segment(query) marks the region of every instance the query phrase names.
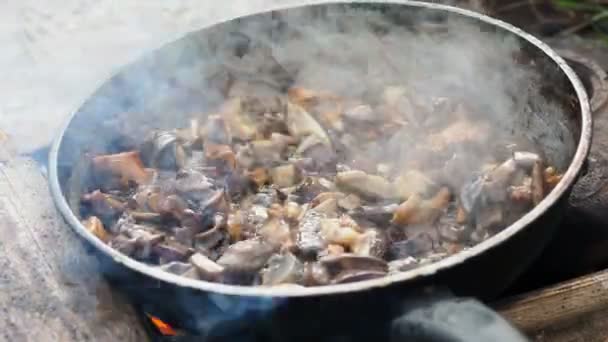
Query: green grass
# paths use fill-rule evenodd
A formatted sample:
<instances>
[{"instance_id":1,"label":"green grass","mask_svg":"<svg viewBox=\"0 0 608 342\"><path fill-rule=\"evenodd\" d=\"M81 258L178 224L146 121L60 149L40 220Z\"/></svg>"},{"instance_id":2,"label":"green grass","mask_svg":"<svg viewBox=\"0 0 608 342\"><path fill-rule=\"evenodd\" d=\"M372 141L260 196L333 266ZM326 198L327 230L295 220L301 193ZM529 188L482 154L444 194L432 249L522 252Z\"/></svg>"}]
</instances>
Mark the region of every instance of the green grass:
<instances>
[{"instance_id":1,"label":"green grass","mask_svg":"<svg viewBox=\"0 0 608 342\"><path fill-rule=\"evenodd\" d=\"M608 40L608 4L600 4L592 0L553 0L553 1L557 8L568 11L582 12L588 15L588 17L583 24L592 28L599 34L601 35L603 40Z\"/></svg>"}]
</instances>

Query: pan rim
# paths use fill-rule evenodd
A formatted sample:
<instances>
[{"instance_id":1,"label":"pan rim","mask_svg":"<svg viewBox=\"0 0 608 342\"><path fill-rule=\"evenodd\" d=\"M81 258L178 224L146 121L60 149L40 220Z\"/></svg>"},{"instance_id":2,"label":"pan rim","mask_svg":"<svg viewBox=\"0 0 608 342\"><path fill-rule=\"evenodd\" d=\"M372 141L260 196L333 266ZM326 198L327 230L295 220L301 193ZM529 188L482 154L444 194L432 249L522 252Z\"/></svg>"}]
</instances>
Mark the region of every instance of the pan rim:
<instances>
[{"instance_id":1,"label":"pan rim","mask_svg":"<svg viewBox=\"0 0 608 342\"><path fill-rule=\"evenodd\" d=\"M588 97L581 81L568 64L551 48L537 38L512 25L497 19L472 11L451 6L412 0L333 0L329 1L317 0L309 0L301 4L275 5L243 16L239 15L220 19L197 30L209 28L234 19L261 14L274 11L313 6L347 4L347 3L401 5L446 11L490 24L517 36L538 48L555 62L566 76L574 89L580 104L581 130L575 154L562 179L556 186L537 206L499 233L472 247L435 262L404 272L379 278L344 284L297 288L236 286L191 279L168 273L122 254L101 241L88 232L70 208L60 186L58 175L58 158L64 134L84 103L82 103L70 114L53 143L49 155L49 176L50 190L56 206L71 228L78 234L117 263L143 274L178 286L225 295L254 297L277 298L320 296L371 290L375 288L384 288L394 284L429 276L458 265L499 245L527 227L548 209L560 200L575 180L585 161L590 149L592 130L592 119ZM118 70L117 75L132 63L130 63ZM190 32L177 38L186 37Z\"/></svg>"}]
</instances>

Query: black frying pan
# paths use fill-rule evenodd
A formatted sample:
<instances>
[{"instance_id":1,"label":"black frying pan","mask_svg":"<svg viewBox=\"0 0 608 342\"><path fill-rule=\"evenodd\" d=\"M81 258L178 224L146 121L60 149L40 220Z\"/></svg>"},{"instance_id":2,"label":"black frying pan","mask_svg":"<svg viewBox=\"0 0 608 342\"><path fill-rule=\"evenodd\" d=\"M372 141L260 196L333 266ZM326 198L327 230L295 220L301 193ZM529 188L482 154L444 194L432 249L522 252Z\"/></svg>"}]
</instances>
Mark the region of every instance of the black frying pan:
<instances>
[{"instance_id":1,"label":"black frying pan","mask_svg":"<svg viewBox=\"0 0 608 342\"><path fill-rule=\"evenodd\" d=\"M106 274L120 285L136 300L166 320L192 332L214 337L260 337L264 340L303 340L349 336L365 340L391 337L419 341L443 340L448 341L520 341L524 338L497 315L477 301L455 299L452 294L491 299L508 286L538 255L553 234L570 190L583 166L590 147L592 122L587 96L582 84L572 70L554 51L537 39L506 23L472 12L447 6L403 0L389 2L307 5L289 9L321 16L329 9L344 7L362 15L367 11L380 11L397 25L407 25L412 17L431 14L433 25L453 16L478 25L481 30L517 39L522 45L520 61L543 75L537 86L543 100L561 109L563 115L548 115L541 119L564 127L574 138L570 144L564 139L544 152L549 158L566 160L564 177L551 193L536 207L503 231L468 250L431 264L396 275L354 283L301 289L242 287L191 280L164 272L120 254L88 233L71 207L70 199L78 198L83 176L77 164L85 151L108 152L114 148L116 127L127 124L144 129L152 124L170 129L186 117L182 115L149 110L161 94L184 113L204 105L205 99L192 88L166 87L175 81L170 77L193 51L202 51L198 58L213 58L213 35L236 30L253 22L280 19L286 7L225 22L187 35L126 67L94 93L70 118L57 138L50 153L50 186L57 206L70 226L99 253ZM143 74L151 74L156 84L137 84ZM539 118L531 116L521 118L526 130ZM542 132L538 131L539 141L543 144ZM535 107L534 98L529 105Z\"/></svg>"}]
</instances>

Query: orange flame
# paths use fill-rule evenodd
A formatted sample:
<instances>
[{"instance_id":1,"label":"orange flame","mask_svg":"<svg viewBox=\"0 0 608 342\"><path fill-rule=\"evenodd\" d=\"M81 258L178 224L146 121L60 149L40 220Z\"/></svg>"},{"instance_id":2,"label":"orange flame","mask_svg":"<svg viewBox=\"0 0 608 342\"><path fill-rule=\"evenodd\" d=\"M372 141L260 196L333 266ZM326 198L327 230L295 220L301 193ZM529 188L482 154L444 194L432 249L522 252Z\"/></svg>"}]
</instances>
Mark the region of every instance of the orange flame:
<instances>
[{"instance_id":1,"label":"orange flame","mask_svg":"<svg viewBox=\"0 0 608 342\"><path fill-rule=\"evenodd\" d=\"M162 334L168 336L176 336L177 332L169 325L158 318L149 314L146 314L150 320L154 325L161 333Z\"/></svg>"}]
</instances>

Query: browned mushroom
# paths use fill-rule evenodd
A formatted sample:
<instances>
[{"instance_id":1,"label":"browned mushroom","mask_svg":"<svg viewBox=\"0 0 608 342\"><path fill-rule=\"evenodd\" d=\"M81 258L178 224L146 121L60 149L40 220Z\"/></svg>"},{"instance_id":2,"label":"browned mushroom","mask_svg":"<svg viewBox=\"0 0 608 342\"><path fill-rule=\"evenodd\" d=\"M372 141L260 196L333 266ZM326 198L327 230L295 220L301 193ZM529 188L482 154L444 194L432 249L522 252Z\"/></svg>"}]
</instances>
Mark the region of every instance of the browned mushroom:
<instances>
[{"instance_id":1,"label":"browned mushroom","mask_svg":"<svg viewBox=\"0 0 608 342\"><path fill-rule=\"evenodd\" d=\"M103 219L107 218L111 218L119 216L126 208L127 204L112 196L108 194L105 194L98 190L91 192L93 193L82 195L82 202L90 204L93 212L94 213Z\"/></svg>"},{"instance_id":2,"label":"browned mushroom","mask_svg":"<svg viewBox=\"0 0 608 342\"><path fill-rule=\"evenodd\" d=\"M540 160L534 162L532 169L531 178L532 178L531 183L532 201L534 205L538 205L543 199L545 194L544 185L544 179L543 170L544 168Z\"/></svg>"},{"instance_id":3,"label":"browned mushroom","mask_svg":"<svg viewBox=\"0 0 608 342\"><path fill-rule=\"evenodd\" d=\"M132 181L138 184L147 184L151 179L152 174L144 169L144 166L142 162L138 151L131 151L109 155L103 155L97 156L92 159L92 163L95 169L109 172L119 177L125 181Z\"/></svg>"},{"instance_id":4,"label":"browned mushroom","mask_svg":"<svg viewBox=\"0 0 608 342\"><path fill-rule=\"evenodd\" d=\"M243 108L242 99L238 97L234 97L225 102L220 110L221 115L233 136L243 141L251 140L256 134L255 124L252 119L247 116L243 113Z\"/></svg>"},{"instance_id":5,"label":"browned mushroom","mask_svg":"<svg viewBox=\"0 0 608 342\"><path fill-rule=\"evenodd\" d=\"M374 175L370 175L362 171L352 170L354 171L347 171L336 173L336 185L340 188L346 191L352 191L364 197L372 198L387 199L395 198L395 189L391 184L391 183L382 177Z\"/></svg>"},{"instance_id":6,"label":"browned mushroom","mask_svg":"<svg viewBox=\"0 0 608 342\"><path fill-rule=\"evenodd\" d=\"M442 210L447 206L450 199L450 191L446 188L442 188L434 197L428 200L423 200L416 194L412 195L409 199L401 204L395 211L392 221L395 224L401 225L427 223L433 221L440 215Z\"/></svg>"},{"instance_id":7,"label":"browned mushroom","mask_svg":"<svg viewBox=\"0 0 608 342\"><path fill-rule=\"evenodd\" d=\"M561 179L562 175L557 173L556 169L553 167L547 167L544 172L544 178L545 184L547 187L549 191L554 188Z\"/></svg>"},{"instance_id":8,"label":"browned mushroom","mask_svg":"<svg viewBox=\"0 0 608 342\"><path fill-rule=\"evenodd\" d=\"M302 139L310 135L314 136L320 140L320 142L327 146L331 146L331 141L325 130L322 127L314 118L311 114L308 113L305 109L298 105L293 103L288 103L287 108L287 113L286 122L288 131L293 136Z\"/></svg>"},{"instance_id":9,"label":"browned mushroom","mask_svg":"<svg viewBox=\"0 0 608 342\"><path fill-rule=\"evenodd\" d=\"M239 241L229 246L221 257L216 262L230 271L237 272L251 273L256 272L262 268L270 257L277 249L271 244L260 239L251 239L247 240Z\"/></svg>"},{"instance_id":10,"label":"browned mushroom","mask_svg":"<svg viewBox=\"0 0 608 342\"><path fill-rule=\"evenodd\" d=\"M287 165L279 166L272 169L270 172L273 184L280 188L290 187L296 184L300 181L301 177L301 172L296 166L292 164Z\"/></svg>"},{"instance_id":11,"label":"browned mushroom","mask_svg":"<svg viewBox=\"0 0 608 342\"><path fill-rule=\"evenodd\" d=\"M432 180L427 177L424 173L416 170L410 170L397 177L393 183L397 193L401 199L407 199L416 194L422 196L426 196L432 191L436 189L436 186Z\"/></svg>"},{"instance_id":12,"label":"browned mushroom","mask_svg":"<svg viewBox=\"0 0 608 342\"><path fill-rule=\"evenodd\" d=\"M353 254L364 256L369 256L379 258L383 258L387 252L389 247L388 239L385 232L379 229L373 228L367 228L358 238L351 246L351 250Z\"/></svg>"},{"instance_id":13,"label":"browned mushroom","mask_svg":"<svg viewBox=\"0 0 608 342\"><path fill-rule=\"evenodd\" d=\"M95 216L91 216L82 223L87 229L90 232L99 239L104 242L108 242L110 237L108 233L105 229L101 220Z\"/></svg>"}]
</instances>

